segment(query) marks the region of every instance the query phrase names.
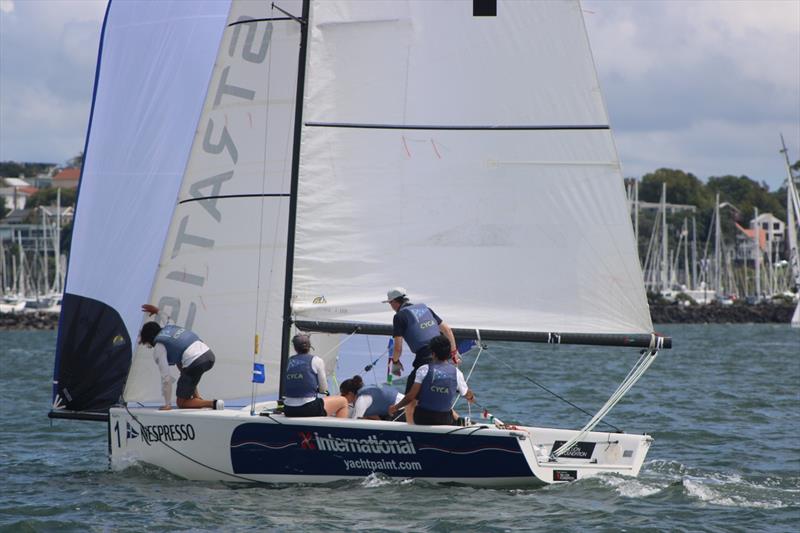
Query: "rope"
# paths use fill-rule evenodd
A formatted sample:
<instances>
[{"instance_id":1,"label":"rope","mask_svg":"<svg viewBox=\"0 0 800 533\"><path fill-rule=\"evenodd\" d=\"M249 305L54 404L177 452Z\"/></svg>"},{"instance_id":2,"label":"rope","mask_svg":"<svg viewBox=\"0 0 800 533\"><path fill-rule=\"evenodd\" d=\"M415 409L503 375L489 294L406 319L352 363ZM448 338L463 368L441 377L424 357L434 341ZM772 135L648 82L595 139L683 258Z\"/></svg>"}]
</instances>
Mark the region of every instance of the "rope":
<instances>
[{"instance_id":1,"label":"rope","mask_svg":"<svg viewBox=\"0 0 800 533\"><path fill-rule=\"evenodd\" d=\"M480 331L476 328L477 344L479 347L479 351L475 359L465 380L468 383L474 369L482 352L483 352L485 347L481 341Z\"/></svg>"},{"instance_id":2,"label":"rope","mask_svg":"<svg viewBox=\"0 0 800 533\"><path fill-rule=\"evenodd\" d=\"M271 45L268 50L268 56L266 72L266 98L264 132L264 139L262 165L262 186L259 219L259 247L256 278L257 283L256 292L256 301L254 321L254 336L253 371L255 371L255 364L263 360L259 355L259 347L260 341L258 324L260 301L263 244L264 222L264 210L267 174L266 170L268 157L267 152L269 133L270 102L271 87L270 80L273 54ZM255 410L257 383L253 380L251 384L251 407L250 412L251 416L255 416ZM271 290L271 276L266 290L265 299L268 302ZM274 262L275 246L273 245L272 260L270 266L270 274ZM279 224L275 224L276 231ZM266 324L266 310L264 324ZM275 242L275 234L272 241Z\"/></svg>"},{"instance_id":3,"label":"rope","mask_svg":"<svg viewBox=\"0 0 800 533\"><path fill-rule=\"evenodd\" d=\"M186 459L200 466L224 475L237 479L263 485L268 484L262 481L231 473L213 467L195 459L176 449L163 440L157 441L169 449ZM127 403L123 405L128 414L139 426L140 432L144 431L144 424L129 410Z\"/></svg>"},{"instance_id":4,"label":"rope","mask_svg":"<svg viewBox=\"0 0 800 533\"><path fill-rule=\"evenodd\" d=\"M355 330L354 332L348 335L333 348L318 357L324 357L335 351L351 338L352 336L356 334Z\"/></svg>"},{"instance_id":5,"label":"rope","mask_svg":"<svg viewBox=\"0 0 800 533\"><path fill-rule=\"evenodd\" d=\"M641 356L623 381L603 406L579 432L578 434L556 450L551 453L551 457L555 458L563 454L595 427L602 419L621 399L633 386L656 359L658 352L663 346L663 337L651 336L651 346L648 350L643 350Z\"/></svg>"},{"instance_id":6,"label":"rope","mask_svg":"<svg viewBox=\"0 0 800 533\"><path fill-rule=\"evenodd\" d=\"M467 376L466 375L465 382L468 384L470 378L481 354L484 350L484 346L481 340L480 331L476 328L477 343L479 350ZM455 408L455 404L456 405L460 399L460 395L457 395L452 405L451 406L451 410ZM468 401L468 416L471 415L471 409Z\"/></svg>"},{"instance_id":7,"label":"rope","mask_svg":"<svg viewBox=\"0 0 800 533\"><path fill-rule=\"evenodd\" d=\"M525 375L520 375L525 379L562 401L583 413L591 417L592 413L580 407L563 397L527 376ZM516 373L518 373L518 369L512 366L503 360L494 356L487 350L486 352L488 356L504 365ZM617 432L623 432L621 429L609 422L603 421L602 423L612 428Z\"/></svg>"}]
</instances>

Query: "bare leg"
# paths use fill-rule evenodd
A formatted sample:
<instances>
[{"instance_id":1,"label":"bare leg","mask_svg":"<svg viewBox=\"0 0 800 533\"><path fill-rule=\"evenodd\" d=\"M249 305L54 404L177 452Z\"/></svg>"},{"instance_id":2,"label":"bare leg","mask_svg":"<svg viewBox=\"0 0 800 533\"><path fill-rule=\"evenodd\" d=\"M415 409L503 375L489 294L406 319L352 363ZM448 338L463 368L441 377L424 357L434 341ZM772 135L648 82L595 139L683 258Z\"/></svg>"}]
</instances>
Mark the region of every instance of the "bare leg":
<instances>
[{"instance_id":1,"label":"bare leg","mask_svg":"<svg viewBox=\"0 0 800 533\"><path fill-rule=\"evenodd\" d=\"M210 400L205 400L194 398L184 399L186 398L177 398L176 401L178 408L185 409L214 408L214 402Z\"/></svg>"},{"instance_id":2,"label":"bare leg","mask_svg":"<svg viewBox=\"0 0 800 533\"><path fill-rule=\"evenodd\" d=\"M328 416L334 416L338 418L348 418L348 405L347 398L340 396L331 396L323 398L325 410Z\"/></svg>"}]
</instances>

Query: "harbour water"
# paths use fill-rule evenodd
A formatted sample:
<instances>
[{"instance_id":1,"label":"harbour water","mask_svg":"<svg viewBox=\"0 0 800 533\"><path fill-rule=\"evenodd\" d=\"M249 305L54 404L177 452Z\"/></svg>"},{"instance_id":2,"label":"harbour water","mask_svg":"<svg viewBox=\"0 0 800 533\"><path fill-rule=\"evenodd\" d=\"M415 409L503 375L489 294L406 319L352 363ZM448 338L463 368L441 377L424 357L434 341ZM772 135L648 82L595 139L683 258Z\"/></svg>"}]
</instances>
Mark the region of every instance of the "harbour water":
<instances>
[{"instance_id":1,"label":"harbour water","mask_svg":"<svg viewBox=\"0 0 800 533\"><path fill-rule=\"evenodd\" d=\"M53 331L0 331L0 484L0 531L278 530L503 531L515 530L582 531L590 530L797 531L800 526L800 332L783 325L672 325L659 328L674 339L675 348L662 353L649 371L607 418L628 432L647 432L656 439L639 478L606 476L565 485L521 490L500 490L389 480L377 475L363 480L320 486L248 486L184 481L156 468L136 466L119 473L108 471L104 423L47 420L55 336ZM526 375L590 411L599 408L637 358L633 350L495 343L480 358L470 382L480 402L503 420L543 426L580 427L588 418L525 380ZM509 362L516 370L511 372L499 359Z\"/></svg>"}]
</instances>

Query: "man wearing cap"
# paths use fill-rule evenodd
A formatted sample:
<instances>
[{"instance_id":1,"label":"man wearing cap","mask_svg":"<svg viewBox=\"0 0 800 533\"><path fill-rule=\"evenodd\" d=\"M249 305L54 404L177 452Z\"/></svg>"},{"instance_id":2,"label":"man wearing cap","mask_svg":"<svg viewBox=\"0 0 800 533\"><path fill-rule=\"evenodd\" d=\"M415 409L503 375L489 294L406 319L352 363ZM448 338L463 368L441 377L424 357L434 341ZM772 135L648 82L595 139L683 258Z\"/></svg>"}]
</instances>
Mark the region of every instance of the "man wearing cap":
<instances>
[{"instance_id":1,"label":"man wearing cap","mask_svg":"<svg viewBox=\"0 0 800 533\"><path fill-rule=\"evenodd\" d=\"M414 383L415 375L418 368L433 361L429 345L430 340L440 335L444 335L450 341L451 355L455 363L459 362L457 347L451 328L432 310L423 303L412 304L407 296L405 288L397 287L387 291L387 298L383 303L389 303L395 313L393 320L394 349L391 355L392 361L392 373L399 376L402 372L403 366L400 359L404 339L416 357L412 363L413 369L406 382L405 394L407 394ZM416 402L410 402L406 408L406 419L411 425L413 422L413 412Z\"/></svg>"},{"instance_id":2,"label":"man wearing cap","mask_svg":"<svg viewBox=\"0 0 800 533\"><path fill-rule=\"evenodd\" d=\"M299 334L293 337L292 343L297 353L289 358L284 379L285 386L284 393L284 416L291 417L333 416L344 418L348 416L348 408L347 399L341 396L318 398L317 393L327 395L328 391L327 378L325 372L324 361L319 357L309 353L312 348L309 335Z\"/></svg>"}]
</instances>

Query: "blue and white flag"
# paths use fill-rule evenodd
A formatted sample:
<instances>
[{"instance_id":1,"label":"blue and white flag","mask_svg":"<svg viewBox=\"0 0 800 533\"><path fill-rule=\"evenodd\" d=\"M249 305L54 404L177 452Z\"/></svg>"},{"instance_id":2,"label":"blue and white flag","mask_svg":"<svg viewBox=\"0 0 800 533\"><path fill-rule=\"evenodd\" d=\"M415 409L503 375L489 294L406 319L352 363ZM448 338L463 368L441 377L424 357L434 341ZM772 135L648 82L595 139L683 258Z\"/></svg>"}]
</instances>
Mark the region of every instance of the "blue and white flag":
<instances>
[{"instance_id":1,"label":"blue and white flag","mask_svg":"<svg viewBox=\"0 0 800 533\"><path fill-rule=\"evenodd\" d=\"M252 383L265 383L265 365L258 363L254 363L253 368L253 372Z\"/></svg>"}]
</instances>

